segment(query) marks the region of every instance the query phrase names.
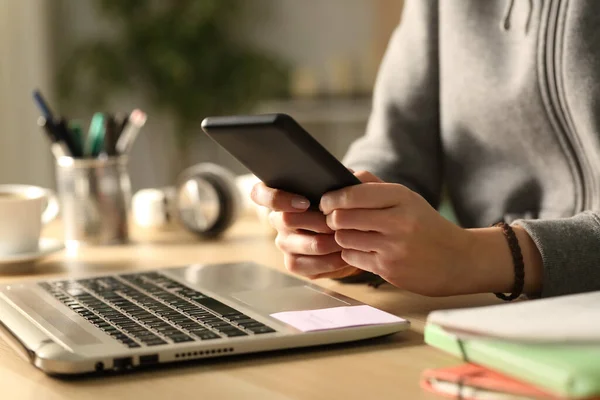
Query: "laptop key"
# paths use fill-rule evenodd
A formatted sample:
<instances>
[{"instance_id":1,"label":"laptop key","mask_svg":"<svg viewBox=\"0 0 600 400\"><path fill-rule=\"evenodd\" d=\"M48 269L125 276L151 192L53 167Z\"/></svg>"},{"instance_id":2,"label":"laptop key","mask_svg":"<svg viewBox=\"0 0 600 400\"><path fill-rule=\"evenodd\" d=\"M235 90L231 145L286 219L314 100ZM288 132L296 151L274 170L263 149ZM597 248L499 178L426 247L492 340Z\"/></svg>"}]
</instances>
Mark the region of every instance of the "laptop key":
<instances>
[{"instance_id":1,"label":"laptop key","mask_svg":"<svg viewBox=\"0 0 600 400\"><path fill-rule=\"evenodd\" d=\"M255 334L261 334L277 332L275 330L267 326L263 325L264 326L260 326L248 328L246 328Z\"/></svg>"},{"instance_id":2,"label":"laptop key","mask_svg":"<svg viewBox=\"0 0 600 400\"><path fill-rule=\"evenodd\" d=\"M222 332L223 333L228 337L247 336L248 334L240 330L237 330L237 328L234 332L234 330Z\"/></svg>"},{"instance_id":3,"label":"laptop key","mask_svg":"<svg viewBox=\"0 0 600 400\"><path fill-rule=\"evenodd\" d=\"M227 326L223 327L213 328L220 332L225 334L239 332L246 334L245 333L237 328L232 326Z\"/></svg>"},{"instance_id":4,"label":"laptop key","mask_svg":"<svg viewBox=\"0 0 600 400\"><path fill-rule=\"evenodd\" d=\"M214 322L206 323L207 326L218 329L221 328L232 327L234 326L229 323L224 321L220 321L218 322Z\"/></svg>"},{"instance_id":5,"label":"laptop key","mask_svg":"<svg viewBox=\"0 0 600 400\"><path fill-rule=\"evenodd\" d=\"M206 318L202 321L208 323L215 322L219 322L223 320L219 318L212 315L211 316L210 318Z\"/></svg>"},{"instance_id":6,"label":"laptop key","mask_svg":"<svg viewBox=\"0 0 600 400\"><path fill-rule=\"evenodd\" d=\"M123 340L122 343L130 348L133 348L142 347L134 341L130 339L128 340Z\"/></svg>"},{"instance_id":7,"label":"laptop key","mask_svg":"<svg viewBox=\"0 0 600 400\"><path fill-rule=\"evenodd\" d=\"M245 322L241 323L240 322L236 322L237 324L238 325L244 328L247 328L260 326L264 326L265 325L257 321L252 320L252 321Z\"/></svg>"},{"instance_id":8,"label":"laptop key","mask_svg":"<svg viewBox=\"0 0 600 400\"><path fill-rule=\"evenodd\" d=\"M246 315L241 313L233 315L231 315L226 317L227 320L234 321L249 319L251 318Z\"/></svg>"},{"instance_id":9,"label":"laptop key","mask_svg":"<svg viewBox=\"0 0 600 400\"><path fill-rule=\"evenodd\" d=\"M180 335L176 336L170 336L169 339L171 339L174 343L178 343L189 342L194 341L194 339L186 335Z\"/></svg>"},{"instance_id":10,"label":"laptop key","mask_svg":"<svg viewBox=\"0 0 600 400\"><path fill-rule=\"evenodd\" d=\"M206 330L208 329L201 325L196 324L198 325L191 326L181 327L185 330L189 332L202 330Z\"/></svg>"},{"instance_id":11,"label":"laptop key","mask_svg":"<svg viewBox=\"0 0 600 400\"><path fill-rule=\"evenodd\" d=\"M148 346L153 346L166 344L168 343L161 339L156 340L147 342L144 343Z\"/></svg>"},{"instance_id":12,"label":"laptop key","mask_svg":"<svg viewBox=\"0 0 600 400\"><path fill-rule=\"evenodd\" d=\"M188 331L192 334L200 334L209 332L211 331L205 328L195 328Z\"/></svg>"},{"instance_id":13,"label":"laptop key","mask_svg":"<svg viewBox=\"0 0 600 400\"><path fill-rule=\"evenodd\" d=\"M134 334L134 333L139 332L147 331L147 329L141 326L138 326L134 327L125 329L126 332Z\"/></svg>"},{"instance_id":14,"label":"laptop key","mask_svg":"<svg viewBox=\"0 0 600 400\"><path fill-rule=\"evenodd\" d=\"M145 343L150 342L157 340L163 340L157 336L153 334L150 335L147 335L143 336L140 340Z\"/></svg>"},{"instance_id":15,"label":"laptop key","mask_svg":"<svg viewBox=\"0 0 600 400\"><path fill-rule=\"evenodd\" d=\"M209 340L221 338L220 336L214 333L209 331L209 332L196 334L194 335L198 337L202 340Z\"/></svg>"},{"instance_id":16,"label":"laptop key","mask_svg":"<svg viewBox=\"0 0 600 400\"><path fill-rule=\"evenodd\" d=\"M192 310L186 311L187 314L192 315L214 315L209 312L199 307L194 305Z\"/></svg>"},{"instance_id":17,"label":"laptop key","mask_svg":"<svg viewBox=\"0 0 600 400\"><path fill-rule=\"evenodd\" d=\"M240 312L214 299L210 298L203 298L201 299L195 299L194 301L211 310L221 315L235 315Z\"/></svg>"},{"instance_id":18,"label":"laptop key","mask_svg":"<svg viewBox=\"0 0 600 400\"><path fill-rule=\"evenodd\" d=\"M113 336L115 339L120 340L125 340L130 338L126 335L119 332L118 333L112 334L110 335Z\"/></svg>"},{"instance_id":19,"label":"laptop key","mask_svg":"<svg viewBox=\"0 0 600 400\"><path fill-rule=\"evenodd\" d=\"M135 322L131 321L127 321L127 322L121 323L118 325L122 328L127 329L138 327L142 327L140 325Z\"/></svg>"},{"instance_id":20,"label":"laptop key","mask_svg":"<svg viewBox=\"0 0 600 400\"><path fill-rule=\"evenodd\" d=\"M132 336L145 343L147 341L151 341L159 338L151 332L147 331L143 332L144 331L140 332L137 332L132 334Z\"/></svg>"}]
</instances>

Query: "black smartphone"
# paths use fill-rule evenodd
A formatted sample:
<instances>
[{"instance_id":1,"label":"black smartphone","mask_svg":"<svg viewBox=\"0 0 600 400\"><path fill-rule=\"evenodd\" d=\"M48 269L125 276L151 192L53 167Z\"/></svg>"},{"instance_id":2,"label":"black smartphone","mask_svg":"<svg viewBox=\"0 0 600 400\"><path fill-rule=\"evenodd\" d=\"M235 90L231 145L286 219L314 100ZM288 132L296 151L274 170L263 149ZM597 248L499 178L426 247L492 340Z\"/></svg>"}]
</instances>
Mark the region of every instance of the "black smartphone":
<instances>
[{"instance_id":1,"label":"black smartphone","mask_svg":"<svg viewBox=\"0 0 600 400\"><path fill-rule=\"evenodd\" d=\"M354 175L291 117L286 114L263 114L261 115L249 115L210 117L204 119L201 126L204 132L232 155L268 186L274 188L301 195L309 199L312 210L318 210L320 199L324 193L361 182Z\"/></svg>"}]
</instances>

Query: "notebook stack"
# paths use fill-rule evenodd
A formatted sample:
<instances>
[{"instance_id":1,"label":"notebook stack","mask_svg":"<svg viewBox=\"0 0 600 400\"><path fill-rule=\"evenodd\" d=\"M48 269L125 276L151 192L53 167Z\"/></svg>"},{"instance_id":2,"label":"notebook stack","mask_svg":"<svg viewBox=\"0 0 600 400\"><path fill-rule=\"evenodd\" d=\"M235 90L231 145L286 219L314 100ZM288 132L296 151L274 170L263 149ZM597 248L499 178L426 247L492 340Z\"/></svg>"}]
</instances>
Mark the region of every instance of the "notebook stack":
<instances>
[{"instance_id":1,"label":"notebook stack","mask_svg":"<svg viewBox=\"0 0 600 400\"><path fill-rule=\"evenodd\" d=\"M421 384L426 389L449 397L470 399L600 399L600 292L582 294L470 309L439 311L429 314L425 331L425 342L463 360L463 364L452 368L428 370L423 373Z\"/></svg>"}]
</instances>

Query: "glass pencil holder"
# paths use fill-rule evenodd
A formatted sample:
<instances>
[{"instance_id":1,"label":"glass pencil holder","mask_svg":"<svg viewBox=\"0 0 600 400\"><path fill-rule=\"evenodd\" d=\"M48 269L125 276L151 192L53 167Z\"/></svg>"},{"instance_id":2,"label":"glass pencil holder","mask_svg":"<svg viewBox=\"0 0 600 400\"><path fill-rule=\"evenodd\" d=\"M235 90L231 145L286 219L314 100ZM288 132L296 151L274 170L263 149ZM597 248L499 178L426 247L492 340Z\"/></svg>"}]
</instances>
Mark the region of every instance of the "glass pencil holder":
<instances>
[{"instance_id":1,"label":"glass pencil holder","mask_svg":"<svg viewBox=\"0 0 600 400\"><path fill-rule=\"evenodd\" d=\"M81 245L101 245L120 244L128 242L129 238L128 212L131 199L131 186L130 179L127 169L128 160L126 156L87 159L60 157L56 162L56 173L57 189L62 217L65 241L66 247L75 247Z\"/></svg>"}]
</instances>

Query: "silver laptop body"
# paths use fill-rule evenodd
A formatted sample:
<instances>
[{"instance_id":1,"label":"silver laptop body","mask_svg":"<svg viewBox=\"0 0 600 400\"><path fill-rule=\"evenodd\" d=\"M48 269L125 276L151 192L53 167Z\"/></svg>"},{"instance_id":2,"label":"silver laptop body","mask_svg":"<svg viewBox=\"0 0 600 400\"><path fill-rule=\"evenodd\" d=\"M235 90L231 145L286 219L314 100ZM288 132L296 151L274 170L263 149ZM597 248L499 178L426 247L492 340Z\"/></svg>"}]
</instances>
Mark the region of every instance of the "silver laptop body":
<instances>
[{"instance_id":1,"label":"silver laptop body","mask_svg":"<svg viewBox=\"0 0 600 400\"><path fill-rule=\"evenodd\" d=\"M320 309L363 304L357 301L269 268L252 263L198 265L100 276L18 283L0 286L0 333L24 358L48 374L61 375L119 371L172 362L352 341L391 334L408 328L409 322L402 322L306 332L301 331L270 316L276 312Z\"/></svg>"}]
</instances>

